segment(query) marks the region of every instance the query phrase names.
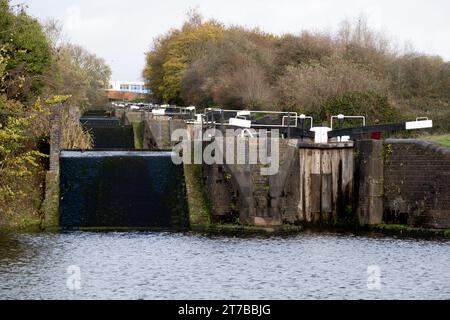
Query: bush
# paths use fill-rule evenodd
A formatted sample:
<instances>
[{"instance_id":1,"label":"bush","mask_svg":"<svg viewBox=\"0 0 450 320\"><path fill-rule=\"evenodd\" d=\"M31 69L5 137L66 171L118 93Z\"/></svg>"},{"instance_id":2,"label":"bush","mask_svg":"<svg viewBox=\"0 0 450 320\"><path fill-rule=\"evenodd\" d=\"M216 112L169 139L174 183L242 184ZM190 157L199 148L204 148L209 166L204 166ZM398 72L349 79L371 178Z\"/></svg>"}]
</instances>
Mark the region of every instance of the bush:
<instances>
[{"instance_id":1,"label":"bush","mask_svg":"<svg viewBox=\"0 0 450 320\"><path fill-rule=\"evenodd\" d=\"M388 72L388 76L390 80L393 92L400 98L431 97L439 97L450 98L450 69L449 64L444 63L441 57L426 56L414 54L410 54L397 58L390 66Z\"/></svg>"},{"instance_id":2,"label":"bush","mask_svg":"<svg viewBox=\"0 0 450 320\"><path fill-rule=\"evenodd\" d=\"M261 40L265 36L255 31L248 31L240 29L230 29L225 31L222 40L211 42L205 49L204 54L194 62L183 76L181 94L183 98L188 104L201 105L219 105L233 109L263 109L271 107L274 98L274 94L267 75L272 63L272 55L270 41L268 40L263 44Z\"/></svg>"},{"instance_id":3,"label":"bush","mask_svg":"<svg viewBox=\"0 0 450 320\"><path fill-rule=\"evenodd\" d=\"M369 91L367 92L353 92L345 94L342 96L331 98L325 103L322 114L319 115L320 119L325 120L334 115L343 114L347 116L365 116L368 124L385 123L393 122L399 118L399 113L390 103L388 97Z\"/></svg>"},{"instance_id":4,"label":"bush","mask_svg":"<svg viewBox=\"0 0 450 320\"><path fill-rule=\"evenodd\" d=\"M344 21L337 33L333 34L305 31L298 35L290 34L278 36L238 27L226 27L213 21L203 22L198 18L188 20L181 29L174 30L158 39L154 48L148 55L144 74L158 100L183 104L193 104L201 108L219 106L228 109L255 109L296 111L302 113L316 115L325 120L331 113L351 113L366 114L370 121L394 122L401 113L402 118L409 119L419 116L427 116L434 119L439 130L447 130L450 90L450 64L441 58L414 53L402 55L395 51L392 42L381 33L370 28L365 17L360 17L354 21Z\"/></svg>"},{"instance_id":5,"label":"bush","mask_svg":"<svg viewBox=\"0 0 450 320\"><path fill-rule=\"evenodd\" d=\"M79 120L78 115L71 112L70 108L64 108L61 113L61 135L60 148L69 150L72 149L78 149L87 150L92 149L93 145L93 138L91 134L83 128Z\"/></svg>"},{"instance_id":6,"label":"bush","mask_svg":"<svg viewBox=\"0 0 450 320\"><path fill-rule=\"evenodd\" d=\"M381 95L385 95L387 91L387 86L385 82L376 78L371 72L357 65L341 60L335 57L324 64L303 65L296 67L288 67L285 75L280 78L278 83L280 103L286 109L303 113L312 114L323 114L325 103L330 99L339 97L352 92L364 92L371 91Z\"/></svg>"},{"instance_id":7,"label":"bush","mask_svg":"<svg viewBox=\"0 0 450 320\"><path fill-rule=\"evenodd\" d=\"M286 70L286 66L297 66L301 64L308 64L314 61L322 61L323 59L331 57L336 51L335 45L330 36L323 34L314 34L307 32L303 32L300 36L288 35L282 36L276 43L275 47L274 76L281 76Z\"/></svg>"}]
</instances>

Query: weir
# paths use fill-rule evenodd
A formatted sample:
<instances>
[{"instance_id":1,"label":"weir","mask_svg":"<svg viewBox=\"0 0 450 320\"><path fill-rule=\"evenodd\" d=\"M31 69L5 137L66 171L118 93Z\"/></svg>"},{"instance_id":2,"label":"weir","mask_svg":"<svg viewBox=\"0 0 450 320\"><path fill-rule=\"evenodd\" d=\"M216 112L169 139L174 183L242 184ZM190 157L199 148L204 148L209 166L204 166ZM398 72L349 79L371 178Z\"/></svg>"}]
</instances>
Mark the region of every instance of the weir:
<instances>
[{"instance_id":1,"label":"weir","mask_svg":"<svg viewBox=\"0 0 450 320\"><path fill-rule=\"evenodd\" d=\"M62 151L60 157L60 165L61 169L60 182L61 197L60 206L60 223L63 228L145 228L151 227L169 229L181 229L187 227L187 221L184 185L180 182L184 180L183 167L174 165L171 160L171 152L104 151Z\"/></svg>"},{"instance_id":2,"label":"weir","mask_svg":"<svg viewBox=\"0 0 450 320\"><path fill-rule=\"evenodd\" d=\"M94 149L124 149L129 150L134 148L134 140L133 129L131 125L126 126L121 124L118 118L112 117L103 117L84 116L80 120L84 128L90 132L94 140Z\"/></svg>"},{"instance_id":3,"label":"weir","mask_svg":"<svg viewBox=\"0 0 450 320\"><path fill-rule=\"evenodd\" d=\"M266 114L261 112L207 109L205 114L196 114L193 120L192 113L167 114L163 108L151 111L115 109L115 116L85 115L80 121L94 136L95 145L92 151L61 151L60 156L60 175L59 226L66 228L205 228L211 223L236 223L261 226L324 224L329 225L379 225L385 223L399 223L417 227L446 228L450 227L448 195L448 183L444 182L449 172L448 151L420 145L413 141L403 147L404 139L396 143L369 138L386 131L407 130L432 126L432 120L419 118L415 121L395 124L367 126L365 118L362 127L347 128L343 125L346 117L341 115L335 117L338 127L314 127L313 118L288 112ZM228 142L223 150L214 150L216 162L193 165L185 163L178 166L172 161L174 142L170 138L176 130L183 128L189 133L188 145L197 145L193 140L212 129L223 132L227 129L238 129L232 141L233 149ZM254 140L255 128L279 131L279 170L271 175L261 175L262 170L269 167L264 163L249 163L251 146L262 141ZM417 168L437 177L427 187L416 190L412 186L420 184L412 183L405 187L405 181L425 181ZM239 154L246 159L244 164L228 163L229 154ZM415 163L410 159L403 160L399 150L404 154L414 151ZM199 149L205 151L210 145L202 142ZM425 167L431 162L439 168L440 174L432 167ZM134 150L134 146L152 151L142 152ZM239 149L241 139L245 148ZM267 141L262 146L276 143ZM211 142L217 137L209 135ZM414 207L406 203L417 203Z\"/></svg>"},{"instance_id":4,"label":"weir","mask_svg":"<svg viewBox=\"0 0 450 320\"><path fill-rule=\"evenodd\" d=\"M126 125L118 117L112 117L100 112L88 112L79 120L83 126L93 136L94 148L88 151L68 150L61 151L59 156L60 188L59 213L59 226L66 229L95 228L132 228L185 229L188 224L187 207L186 203L183 166L174 165L171 159L172 152L154 151L135 151L135 134L132 124Z\"/></svg>"}]
</instances>

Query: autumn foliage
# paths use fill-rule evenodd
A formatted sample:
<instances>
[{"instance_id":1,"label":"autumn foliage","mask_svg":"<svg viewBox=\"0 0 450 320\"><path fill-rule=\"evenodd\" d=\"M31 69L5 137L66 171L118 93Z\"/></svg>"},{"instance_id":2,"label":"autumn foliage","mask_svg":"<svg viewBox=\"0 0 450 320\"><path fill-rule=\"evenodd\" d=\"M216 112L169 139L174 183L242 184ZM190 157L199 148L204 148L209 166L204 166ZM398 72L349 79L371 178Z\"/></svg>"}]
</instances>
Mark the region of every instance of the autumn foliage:
<instances>
[{"instance_id":1,"label":"autumn foliage","mask_svg":"<svg viewBox=\"0 0 450 320\"><path fill-rule=\"evenodd\" d=\"M401 52L394 49L394 45L382 34L370 29L364 18L343 22L336 34L303 31L299 34L272 35L257 29L251 30L235 26L227 27L216 21L204 21L194 12L181 29L173 30L158 38L148 54L144 75L153 91L157 100L161 102L206 107L217 106L234 109L285 110L311 114L324 121L330 110L337 113L344 100L346 105L344 111L348 114L364 114L369 116L369 122L380 121L393 121L398 118L419 115L432 116L439 119L438 125L445 130L445 119L450 119L449 103L450 81L450 64L439 57L420 54L412 50Z\"/></svg>"}]
</instances>

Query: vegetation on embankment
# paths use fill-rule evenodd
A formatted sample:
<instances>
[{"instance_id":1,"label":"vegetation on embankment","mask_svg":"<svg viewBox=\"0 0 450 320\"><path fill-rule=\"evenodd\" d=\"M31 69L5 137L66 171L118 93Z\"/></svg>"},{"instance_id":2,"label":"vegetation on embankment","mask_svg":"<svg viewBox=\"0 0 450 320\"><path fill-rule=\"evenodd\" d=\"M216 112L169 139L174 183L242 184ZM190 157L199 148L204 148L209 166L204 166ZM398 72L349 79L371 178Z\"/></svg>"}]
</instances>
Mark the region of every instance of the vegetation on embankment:
<instances>
[{"instance_id":1,"label":"vegetation on embankment","mask_svg":"<svg viewBox=\"0 0 450 320\"><path fill-rule=\"evenodd\" d=\"M445 134L447 135L434 135L420 136L420 139L437 143L442 146L445 147L449 147L450 149L450 134Z\"/></svg>"},{"instance_id":2,"label":"vegetation on embankment","mask_svg":"<svg viewBox=\"0 0 450 320\"><path fill-rule=\"evenodd\" d=\"M0 0L0 178L0 227L26 228L39 226L43 216L43 202L46 186L46 178L49 165L49 146L51 110L56 106L71 105L83 108L106 101L105 93L100 88L109 78L111 71L102 58L97 57L78 46L62 41L61 28L57 22L51 21L43 25L36 19L28 15L23 5L12 5L9 0ZM87 148L91 145L91 137L82 130L76 115L63 108L61 115L61 148Z\"/></svg>"},{"instance_id":3,"label":"vegetation on embankment","mask_svg":"<svg viewBox=\"0 0 450 320\"><path fill-rule=\"evenodd\" d=\"M434 118L437 132L450 132L450 63L437 56L430 56L412 51L399 53L397 46L380 33L370 29L363 17L354 22L344 21L337 33L303 31L298 34L273 35L259 30L233 26L229 28L215 20L204 21L198 13L193 12L182 28L172 30L156 39L153 47L147 55L147 63L144 74L157 100L165 102L202 107L219 106L229 109L253 109L294 111L314 116L318 122L327 121L331 114L342 113L349 115L367 115L369 123L379 122L383 123L396 121L400 119L415 119L418 115Z\"/></svg>"},{"instance_id":4,"label":"vegetation on embankment","mask_svg":"<svg viewBox=\"0 0 450 320\"><path fill-rule=\"evenodd\" d=\"M79 115L72 114L68 109L64 108L64 109L61 113L61 138L60 145L61 149L68 149L87 150L92 149L93 145L93 137L90 132L85 130L82 126L79 119Z\"/></svg>"}]
</instances>

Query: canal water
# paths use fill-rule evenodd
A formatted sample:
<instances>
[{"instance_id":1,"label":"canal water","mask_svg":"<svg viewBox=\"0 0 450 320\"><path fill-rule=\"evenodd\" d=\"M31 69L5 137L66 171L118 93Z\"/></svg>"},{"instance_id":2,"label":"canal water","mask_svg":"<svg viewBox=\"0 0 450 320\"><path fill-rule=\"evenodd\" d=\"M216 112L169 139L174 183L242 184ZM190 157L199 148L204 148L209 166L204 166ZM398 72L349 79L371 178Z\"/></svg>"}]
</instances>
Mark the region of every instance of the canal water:
<instances>
[{"instance_id":1,"label":"canal water","mask_svg":"<svg viewBox=\"0 0 450 320\"><path fill-rule=\"evenodd\" d=\"M450 241L430 241L329 234L303 234L292 237L248 237L244 238L222 237L208 237L186 233L153 232L92 233L88 232L70 232L56 234L0 233L0 299L450 299Z\"/></svg>"}]
</instances>

